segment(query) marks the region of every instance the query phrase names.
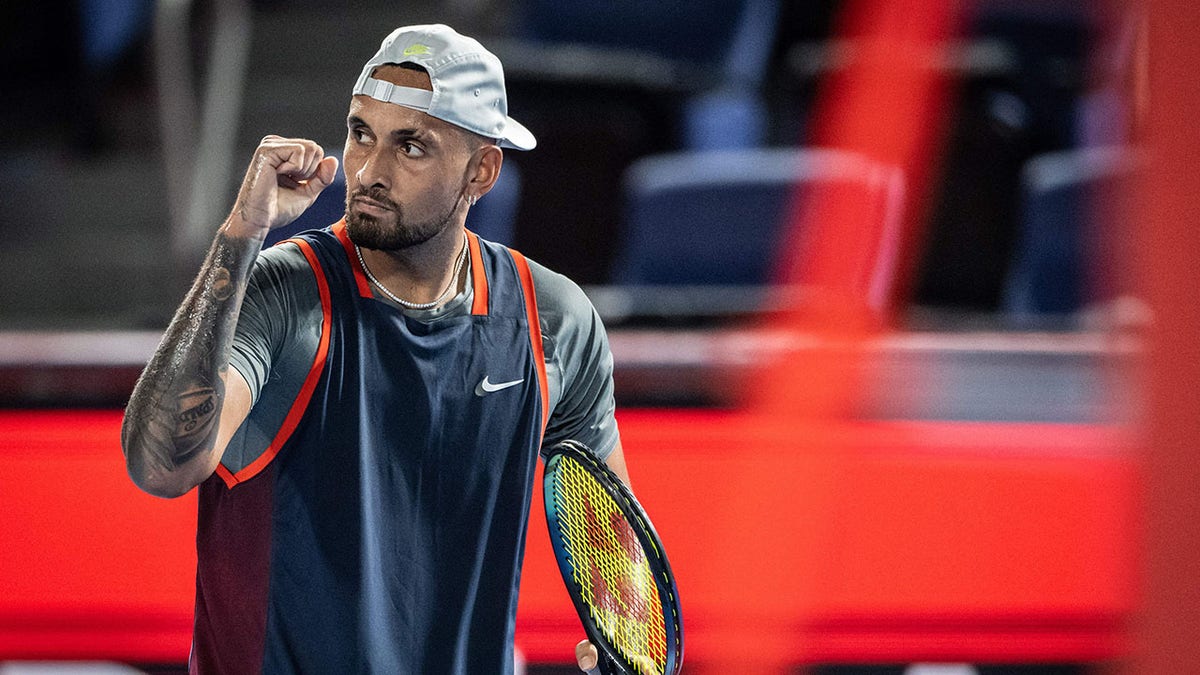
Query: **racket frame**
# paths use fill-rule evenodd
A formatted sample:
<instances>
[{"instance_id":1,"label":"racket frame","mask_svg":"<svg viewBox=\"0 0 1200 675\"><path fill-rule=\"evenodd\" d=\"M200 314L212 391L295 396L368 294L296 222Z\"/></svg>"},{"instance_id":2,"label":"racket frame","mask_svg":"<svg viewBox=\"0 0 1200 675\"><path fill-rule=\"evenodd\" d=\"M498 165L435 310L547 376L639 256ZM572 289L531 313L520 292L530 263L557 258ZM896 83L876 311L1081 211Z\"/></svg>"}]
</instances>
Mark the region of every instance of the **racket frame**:
<instances>
[{"instance_id":1,"label":"racket frame","mask_svg":"<svg viewBox=\"0 0 1200 675\"><path fill-rule=\"evenodd\" d=\"M563 441L552 447L545 455L543 499L548 528L556 560L561 575L588 637L600 652L601 662L606 656L612 663L625 664L624 660L592 619L591 610L585 602L574 578L566 549L559 535L557 507L553 507L554 495L552 476L558 469L558 464L564 456L576 461L592 475L600 486L614 501L630 526L645 554L660 604L664 611L667 657L663 675L676 675L681 668L684 650L682 616L677 585L660 539L645 511L624 482L606 465L581 443L574 441Z\"/></svg>"}]
</instances>

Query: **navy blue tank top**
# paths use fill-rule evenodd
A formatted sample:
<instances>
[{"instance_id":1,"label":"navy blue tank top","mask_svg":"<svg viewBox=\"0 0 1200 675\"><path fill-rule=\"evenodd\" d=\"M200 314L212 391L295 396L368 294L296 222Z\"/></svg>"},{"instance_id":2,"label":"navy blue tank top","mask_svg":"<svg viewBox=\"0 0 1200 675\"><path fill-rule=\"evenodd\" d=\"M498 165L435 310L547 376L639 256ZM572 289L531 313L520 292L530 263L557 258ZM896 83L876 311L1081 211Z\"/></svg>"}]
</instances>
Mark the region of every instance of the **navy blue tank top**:
<instances>
[{"instance_id":1,"label":"navy blue tank top","mask_svg":"<svg viewBox=\"0 0 1200 675\"><path fill-rule=\"evenodd\" d=\"M258 460L235 470L222 466L200 488L196 619L191 671L203 673L511 673L517 594L534 471L548 412L543 357L531 276L521 255L468 233L475 298L470 313L421 323L373 296L341 223L295 239L316 274L326 320L315 364L279 434Z\"/></svg>"}]
</instances>

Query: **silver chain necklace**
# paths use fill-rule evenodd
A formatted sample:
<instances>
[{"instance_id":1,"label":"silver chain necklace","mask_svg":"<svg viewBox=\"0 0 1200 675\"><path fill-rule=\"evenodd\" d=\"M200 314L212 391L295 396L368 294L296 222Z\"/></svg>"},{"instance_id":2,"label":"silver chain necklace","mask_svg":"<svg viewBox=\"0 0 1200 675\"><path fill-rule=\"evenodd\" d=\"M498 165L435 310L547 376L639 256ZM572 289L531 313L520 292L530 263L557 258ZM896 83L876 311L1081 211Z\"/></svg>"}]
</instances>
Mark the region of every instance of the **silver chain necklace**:
<instances>
[{"instance_id":1,"label":"silver chain necklace","mask_svg":"<svg viewBox=\"0 0 1200 675\"><path fill-rule=\"evenodd\" d=\"M431 302L423 303L416 303L405 300L397 296L384 286L371 272L367 266L358 245L354 245L358 260L367 278L384 294L389 298L406 309L417 310L431 309L442 303L450 293L457 285L458 279L467 256L467 245L465 240L457 259L453 274L448 285L438 297Z\"/></svg>"}]
</instances>

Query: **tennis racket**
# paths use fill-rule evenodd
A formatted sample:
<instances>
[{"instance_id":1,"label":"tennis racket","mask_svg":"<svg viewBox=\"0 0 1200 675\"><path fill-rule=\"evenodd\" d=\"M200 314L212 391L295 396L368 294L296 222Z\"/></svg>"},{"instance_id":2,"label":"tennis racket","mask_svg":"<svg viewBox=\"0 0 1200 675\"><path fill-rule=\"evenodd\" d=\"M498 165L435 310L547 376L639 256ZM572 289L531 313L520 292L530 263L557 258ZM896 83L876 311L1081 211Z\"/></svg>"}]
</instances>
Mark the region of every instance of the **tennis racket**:
<instances>
[{"instance_id":1,"label":"tennis racket","mask_svg":"<svg viewBox=\"0 0 1200 675\"><path fill-rule=\"evenodd\" d=\"M599 664L592 674L676 675L681 667L683 652L683 628L676 584L661 543L646 514L623 482L581 443L566 440L548 449L544 472L544 501L549 532L558 566L589 640L598 648Z\"/></svg>"}]
</instances>

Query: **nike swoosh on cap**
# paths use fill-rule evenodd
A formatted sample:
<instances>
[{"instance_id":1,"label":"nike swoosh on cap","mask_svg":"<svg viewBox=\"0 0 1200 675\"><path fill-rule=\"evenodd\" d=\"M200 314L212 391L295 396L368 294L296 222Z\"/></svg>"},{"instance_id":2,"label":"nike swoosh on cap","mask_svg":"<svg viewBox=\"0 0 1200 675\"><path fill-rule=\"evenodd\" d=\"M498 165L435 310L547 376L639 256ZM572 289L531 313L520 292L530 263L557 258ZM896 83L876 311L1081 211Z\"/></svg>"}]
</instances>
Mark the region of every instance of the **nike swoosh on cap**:
<instances>
[{"instance_id":1,"label":"nike swoosh on cap","mask_svg":"<svg viewBox=\"0 0 1200 675\"><path fill-rule=\"evenodd\" d=\"M524 381L524 378L512 381L499 383L490 383L489 376L485 376L475 388L475 394L482 397L486 394L491 393L518 385Z\"/></svg>"}]
</instances>

